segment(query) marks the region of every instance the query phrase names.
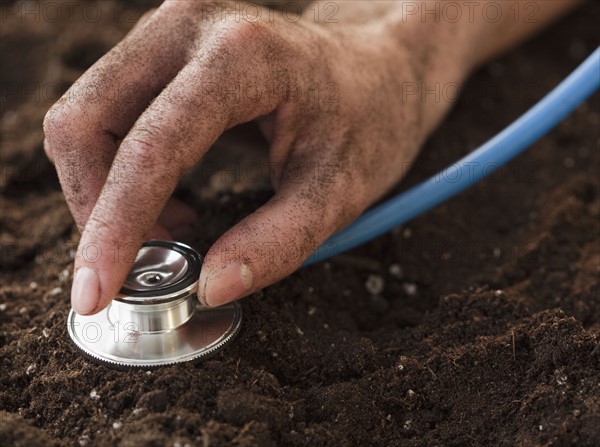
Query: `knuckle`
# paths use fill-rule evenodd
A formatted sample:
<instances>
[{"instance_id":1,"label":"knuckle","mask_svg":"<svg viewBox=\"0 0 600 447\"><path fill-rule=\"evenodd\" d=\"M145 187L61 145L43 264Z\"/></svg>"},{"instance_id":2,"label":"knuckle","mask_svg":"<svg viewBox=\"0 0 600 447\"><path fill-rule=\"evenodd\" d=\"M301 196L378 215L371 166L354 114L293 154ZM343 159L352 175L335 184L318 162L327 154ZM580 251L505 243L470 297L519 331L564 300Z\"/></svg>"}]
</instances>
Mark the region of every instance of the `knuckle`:
<instances>
[{"instance_id":1,"label":"knuckle","mask_svg":"<svg viewBox=\"0 0 600 447\"><path fill-rule=\"evenodd\" d=\"M161 143L163 140L163 133L159 127L151 125L140 125L130 131L130 133L122 143L126 145L128 157L130 161L135 162L140 165L153 164L160 149Z\"/></svg>"},{"instance_id":2,"label":"knuckle","mask_svg":"<svg viewBox=\"0 0 600 447\"><path fill-rule=\"evenodd\" d=\"M89 234L94 234L97 238L102 239L109 237L113 234L112 221L109 219L95 213L90 216L87 222L85 227L85 231Z\"/></svg>"},{"instance_id":3,"label":"knuckle","mask_svg":"<svg viewBox=\"0 0 600 447\"><path fill-rule=\"evenodd\" d=\"M61 100L49 109L44 118L43 123L43 130L46 142L45 146L46 152L59 157L63 154L67 154L73 150L76 142L85 139L86 126L82 126L80 117L67 102Z\"/></svg>"},{"instance_id":4,"label":"knuckle","mask_svg":"<svg viewBox=\"0 0 600 447\"><path fill-rule=\"evenodd\" d=\"M270 31L272 28L262 21L254 22L246 20L240 20L235 18L233 19L229 19L224 22L232 36L233 37L245 41L249 39L263 39Z\"/></svg>"},{"instance_id":5,"label":"knuckle","mask_svg":"<svg viewBox=\"0 0 600 447\"><path fill-rule=\"evenodd\" d=\"M239 24L223 23L218 26L216 32L215 30L211 42L212 54L221 60L231 60L232 58L236 58L242 55L242 52L240 46L243 39L240 32L238 30Z\"/></svg>"},{"instance_id":6,"label":"knuckle","mask_svg":"<svg viewBox=\"0 0 600 447\"><path fill-rule=\"evenodd\" d=\"M43 121L43 128L45 136L49 144L52 145L60 139L64 138L66 132L65 129L69 122L69 113L67 107L61 104L56 104L50 108L46 114Z\"/></svg>"},{"instance_id":7,"label":"knuckle","mask_svg":"<svg viewBox=\"0 0 600 447\"><path fill-rule=\"evenodd\" d=\"M235 19L226 19L218 23L214 36L214 48L217 52L245 60L250 56L262 56L266 47L276 47L280 39L276 30L271 26L263 22L251 22L243 20L239 21Z\"/></svg>"},{"instance_id":8,"label":"knuckle","mask_svg":"<svg viewBox=\"0 0 600 447\"><path fill-rule=\"evenodd\" d=\"M158 125L148 123L134 127L123 142L124 151L119 151L118 162L132 167L138 172L143 172L149 174L155 174L162 173L169 176L178 176L187 170L196 160L189 150L185 141L179 141L168 130Z\"/></svg>"}]
</instances>

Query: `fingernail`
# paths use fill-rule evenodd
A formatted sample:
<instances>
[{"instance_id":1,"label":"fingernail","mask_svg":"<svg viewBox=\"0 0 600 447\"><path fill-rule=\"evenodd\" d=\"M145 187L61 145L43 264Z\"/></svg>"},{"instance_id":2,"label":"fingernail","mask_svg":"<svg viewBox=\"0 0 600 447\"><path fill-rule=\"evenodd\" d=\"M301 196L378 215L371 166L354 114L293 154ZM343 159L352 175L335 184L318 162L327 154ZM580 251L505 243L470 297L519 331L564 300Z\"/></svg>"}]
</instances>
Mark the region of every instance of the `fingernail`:
<instances>
[{"instance_id":1,"label":"fingernail","mask_svg":"<svg viewBox=\"0 0 600 447\"><path fill-rule=\"evenodd\" d=\"M215 274L209 276L205 288L204 295L205 303L209 306L219 306L231 302L244 296L251 290L253 283L253 274L249 267L245 264L233 263Z\"/></svg>"},{"instance_id":2,"label":"fingernail","mask_svg":"<svg viewBox=\"0 0 600 447\"><path fill-rule=\"evenodd\" d=\"M93 269L86 267L81 267L76 273L72 287L71 296L71 301L73 309L80 315L86 315L92 312L98 305L100 295L99 280L97 274Z\"/></svg>"}]
</instances>

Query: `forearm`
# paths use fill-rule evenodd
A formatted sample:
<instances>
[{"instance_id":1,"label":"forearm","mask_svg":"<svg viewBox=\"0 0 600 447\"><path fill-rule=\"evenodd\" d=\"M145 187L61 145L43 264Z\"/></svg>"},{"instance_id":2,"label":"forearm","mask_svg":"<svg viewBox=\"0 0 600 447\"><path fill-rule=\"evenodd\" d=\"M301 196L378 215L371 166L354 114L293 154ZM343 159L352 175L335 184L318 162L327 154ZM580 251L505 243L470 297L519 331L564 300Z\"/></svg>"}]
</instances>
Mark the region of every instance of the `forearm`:
<instances>
[{"instance_id":1,"label":"forearm","mask_svg":"<svg viewBox=\"0 0 600 447\"><path fill-rule=\"evenodd\" d=\"M344 26L371 22L376 18L394 23L398 31L403 32L406 28L417 26L421 28L424 35L449 38L446 43L456 43L454 38L468 37L468 42L460 42L468 45L468 55L465 62L472 68L480 64L517 44L554 21L583 2L583 0L467 0L458 2L453 0L403 0L387 1L373 0L371 1L350 1L334 2L330 1L302 2L304 17L310 20L326 21Z\"/></svg>"},{"instance_id":2,"label":"forearm","mask_svg":"<svg viewBox=\"0 0 600 447\"><path fill-rule=\"evenodd\" d=\"M411 65L417 79L422 83L418 88L433 90L438 86L456 85L456 89L474 68L521 42L581 3L581 0L569 0L503 1L493 0L457 2L448 0L423 1L395 1L343 2L335 3L338 9L333 26L353 29L353 33L362 33L369 45L378 46L372 43L378 40L386 48L385 52L393 70L398 70L394 63ZM423 132L425 136L435 128L451 105L449 100L435 100L435 95L425 95L423 107ZM305 16L313 14L333 2L316 2L305 11ZM403 84L402 88L414 88Z\"/></svg>"},{"instance_id":3,"label":"forearm","mask_svg":"<svg viewBox=\"0 0 600 447\"><path fill-rule=\"evenodd\" d=\"M493 4L495 6L488 6L488 14L479 14L475 16L473 35L473 55L472 66L477 66L513 47L550 24L580 4L582 0L569 0L503 1L486 1L482 2L482 8L489 4ZM495 19L496 14L500 14L499 19Z\"/></svg>"}]
</instances>

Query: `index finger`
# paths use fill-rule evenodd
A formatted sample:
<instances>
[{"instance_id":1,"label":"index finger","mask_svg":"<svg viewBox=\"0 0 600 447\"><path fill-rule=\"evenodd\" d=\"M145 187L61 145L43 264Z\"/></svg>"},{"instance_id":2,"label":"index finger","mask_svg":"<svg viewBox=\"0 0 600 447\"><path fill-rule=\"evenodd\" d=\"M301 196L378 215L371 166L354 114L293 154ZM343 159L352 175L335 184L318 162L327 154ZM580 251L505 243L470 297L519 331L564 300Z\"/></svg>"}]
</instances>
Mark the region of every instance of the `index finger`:
<instances>
[{"instance_id":1,"label":"index finger","mask_svg":"<svg viewBox=\"0 0 600 447\"><path fill-rule=\"evenodd\" d=\"M110 172L125 164L136 168L125 181L112 181L113 175L109 176L84 230L75 262L76 273L72 291L72 303L75 310L82 314L92 314L106 307L117 294L133 264L134 257L183 173L200 159L224 130L236 124L271 112L282 99L276 96L266 96L257 102L233 99L227 96L227 92L204 91L203 85L222 85L232 78L243 82L242 88L252 85L269 85L274 82L265 63L257 63L250 57L240 57L239 53L247 50L229 51L231 42L223 41L228 49L213 49L220 61L205 57L191 63L184 68L139 118L121 144ZM120 247L126 247L125 256L118 256ZM89 249L96 256L92 259L86 255ZM247 64L253 63L252 71Z\"/></svg>"},{"instance_id":2,"label":"index finger","mask_svg":"<svg viewBox=\"0 0 600 447\"><path fill-rule=\"evenodd\" d=\"M123 138L147 105L176 74L185 62L185 37L170 32L168 22L173 20L167 8L161 8L132 31L116 46L84 73L47 114L44 121L45 141L44 146L48 155L55 162L61 185L72 214L79 228L83 228L106 180L118 146L117 140Z\"/></svg>"}]
</instances>

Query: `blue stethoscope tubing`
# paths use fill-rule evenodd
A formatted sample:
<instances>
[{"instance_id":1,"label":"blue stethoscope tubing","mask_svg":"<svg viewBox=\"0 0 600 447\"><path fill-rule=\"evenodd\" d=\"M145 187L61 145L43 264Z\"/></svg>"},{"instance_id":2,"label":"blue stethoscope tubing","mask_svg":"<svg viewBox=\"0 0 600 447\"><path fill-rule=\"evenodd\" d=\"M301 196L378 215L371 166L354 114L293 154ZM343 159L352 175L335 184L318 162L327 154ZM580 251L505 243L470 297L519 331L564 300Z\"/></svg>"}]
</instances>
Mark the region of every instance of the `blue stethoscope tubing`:
<instances>
[{"instance_id":1,"label":"blue stethoscope tubing","mask_svg":"<svg viewBox=\"0 0 600 447\"><path fill-rule=\"evenodd\" d=\"M412 219L440 204L480 181L524 151L548 132L569 115L600 87L600 46L588 58L554 89L528 111L504 130L462 159L416 186L369 210L347 227L334 235L325 242L304 262L303 266L307 266L356 247L371 240Z\"/></svg>"}]
</instances>

